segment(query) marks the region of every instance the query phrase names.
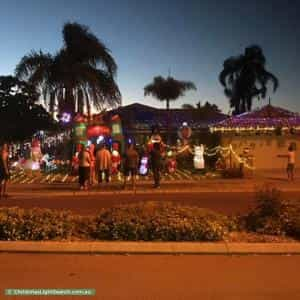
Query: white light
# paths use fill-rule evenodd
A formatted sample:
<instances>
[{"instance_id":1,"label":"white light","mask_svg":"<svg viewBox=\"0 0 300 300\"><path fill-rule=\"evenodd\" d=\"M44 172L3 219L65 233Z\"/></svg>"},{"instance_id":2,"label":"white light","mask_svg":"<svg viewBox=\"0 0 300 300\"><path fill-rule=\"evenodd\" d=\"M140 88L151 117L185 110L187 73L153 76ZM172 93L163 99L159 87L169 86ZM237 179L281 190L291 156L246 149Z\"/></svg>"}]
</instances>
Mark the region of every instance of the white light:
<instances>
[{"instance_id":1,"label":"white light","mask_svg":"<svg viewBox=\"0 0 300 300\"><path fill-rule=\"evenodd\" d=\"M104 137L103 136L99 136L96 142L98 144L100 144L104 139Z\"/></svg>"}]
</instances>

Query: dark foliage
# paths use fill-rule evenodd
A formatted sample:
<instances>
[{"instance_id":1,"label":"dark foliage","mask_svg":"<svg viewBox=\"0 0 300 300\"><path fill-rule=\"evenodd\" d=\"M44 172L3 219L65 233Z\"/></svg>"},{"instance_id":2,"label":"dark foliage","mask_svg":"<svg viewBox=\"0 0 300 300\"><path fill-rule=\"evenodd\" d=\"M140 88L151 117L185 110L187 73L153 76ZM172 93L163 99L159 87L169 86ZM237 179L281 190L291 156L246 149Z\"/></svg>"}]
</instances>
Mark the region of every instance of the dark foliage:
<instances>
[{"instance_id":1,"label":"dark foliage","mask_svg":"<svg viewBox=\"0 0 300 300\"><path fill-rule=\"evenodd\" d=\"M279 83L276 77L265 69L266 59L260 46L254 45L246 48L244 54L235 57L231 57L225 60L223 65L223 69L219 76L219 79L224 88L225 95L230 99L230 106L234 109L233 114L239 114L251 110L254 97L261 98L265 98L267 93L267 85L270 80L273 84L273 91L275 92Z\"/></svg>"},{"instance_id":2,"label":"dark foliage","mask_svg":"<svg viewBox=\"0 0 300 300\"><path fill-rule=\"evenodd\" d=\"M164 78L160 76L156 76L158 77L155 77L152 83L146 86L145 85L144 92L145 96L150 95L154 96L156 98L161 101L166 101L167 109L169 109L169 102L172 101L176 100L180 97L184 95L186 91L191 90L196 90L194 83L187 81L181 81L177 80L172 77Z\"/></svg>"},{"instance_id":3,"label":"dark foliage","mask_svg":"<svg viewBox=\"0 0 300 300\"><path fill-rule=\"evenodd\" d=\"M56 128L56 124L51 117L43 107L42 105L37 104L39 95L33 86L12 76L0 76L0 136L3 141L21 141L31 137L36 132L39 130L50 130Z\"/></svg>"},{"instance_id":4,"label":"dark foliage","mask_svg":"<svg viewBox=\"0 0 300 300\"><path fill-rule=\"evenodd\" d=\"M47 53L33 51L22 58L16 69L16 74L18 78L27 80L34 85L42 90L43 99L51 112L58 111L59 113L66 112L73 114L76 112L82 113L85 108L90 115L92 106L99 110L102 110L107 107L115 107L121 103L121 95L117 85L114 79L117 70L117 66L109 50L87 27L76 23L65 23L63 30L64 46L54 55Z\"/></svg>"},{"instance_id":5,"label":"dark foliage","mask_svg":"<svg viewBox=\"0 0 300 300\"><path fill-rule=\"evenodd\" d=\"M281 235L287 235L295 237L299 239L300 237L300 206L298 202L285 200L283 199L280 191L274 187L266 186L256 192L256 203L254 208L245 217L245 223L246 227L249 231L253 231L264 234Z\"/></svg>"}]
</instances>

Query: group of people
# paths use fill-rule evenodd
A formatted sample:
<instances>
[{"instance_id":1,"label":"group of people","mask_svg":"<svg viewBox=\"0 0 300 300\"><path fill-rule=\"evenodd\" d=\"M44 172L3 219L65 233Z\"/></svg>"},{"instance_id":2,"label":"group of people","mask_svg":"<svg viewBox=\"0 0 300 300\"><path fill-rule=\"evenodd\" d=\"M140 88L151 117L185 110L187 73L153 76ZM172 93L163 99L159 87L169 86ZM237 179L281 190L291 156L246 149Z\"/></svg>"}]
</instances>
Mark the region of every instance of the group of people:
<instances>
[{"instance_id":1,"label":"group of people","mask_svg":"<svg viewBox=\"0 0 300 300\"><path fill-rule=\"evenodd\" d=\"M113 154L104 143L96 152L93 147L87 148L81 143L81 149L79 149L78 160L79 185L81 190L87 190L92 183L98 178L98 183L100 184L104 181L108 184L112 170L117 170L118 174L123 168L124 177L123 188L125 188L127 183L127 179L130 175L132 187L135 188L136 184L136 178L140 162L140 157L133 143L128 145L123 158L116 165L113 158ZM7 196L7 182L10 178L9 163L9 148L7 144L3 144L0 148L0 199ZM156 141L148 154L150 161L150 165L153 175L154 183L153 188L160 188L160 175L162 168L162 161L163 161L160 143ZM291 144L288 149L287 154L281 154L277 157L287 158L287 170L288 180L294 181L295 161L296 156L294 144Z\"/></svg>"},{"instance_id":2,"label":"group of people","mask_svg":"<svg viewBox=\"0 0 300 300\"><path fill-rule=\"evenodd\" d=\"M78 171L79 179L79 185L81 190L88 190L89 186L94 183L95 177L99 178L97 183L101 184L104 180L108 184L113 164L112 154L105 144L102 144L97 151L92 150L86 147L82 144L78 154L78 163L79 167ZM134 144L129 144L122 159L122 163L118 164L118 171L119 173L122 165L124 176L123 188L126 189L127 177L131 177L131 185L135 190L136 182L136 178L138 171L140 160L139 154L135 148ZM155 142L152 149L149 154L150 160L150 164L153 175L154 183L153 188L160 188L160 180L161 162L162 158L160 144Z\"/></svg>"}]
</instances>

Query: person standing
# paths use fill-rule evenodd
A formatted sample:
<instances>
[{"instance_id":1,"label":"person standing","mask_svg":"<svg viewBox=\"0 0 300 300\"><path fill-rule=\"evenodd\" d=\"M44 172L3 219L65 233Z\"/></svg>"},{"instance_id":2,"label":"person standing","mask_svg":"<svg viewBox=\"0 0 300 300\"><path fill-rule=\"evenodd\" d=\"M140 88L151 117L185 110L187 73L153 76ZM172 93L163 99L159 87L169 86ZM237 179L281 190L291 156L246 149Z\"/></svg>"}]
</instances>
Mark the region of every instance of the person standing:
<instances>
[{"instance_id":1,"label":"person standing","mask_svg":"<svg viewBox=\"0 0 300 300\"><path fill-rule=\"evenodd\" d=\"M126 181L128 176L131 176L132 186L132 187L135 191L136 185L136 179L137 171L139 163L139 157L138 153L135 148L133 144L130 144L126 152L124 162L124 182L123 186L124 190L126 186Z\"/></svg>"},{"instance_id":2,"label":"person standing","mask_svg":"<svg viewBox=\"0 0 300 300\"><path fill-rule=\"evenodd\" d=\"M109 183L109 178L112 160L111 159L111 155L110 151L106 148L106 145L102 145L102 147L97 151L96 156L96 168L98 175L98 183L101 184L103 180L103 172L104 174L106 183Z\"/></svg>"},{"instance_id":3,"label":"person standing","mask_svg":"<svg viewBox=\"0 0 300 300\"><path fill-rule=\"evenodd\" d=\"M96 174L95 169L95 164L96 160L95 155L95 148L94 144L91 144L89 147L88 152L89 150L91 160L90 177L90 185L93 185L94 184L96 179L95 179L96 177L95 172Z\"/></svg>"},{"instance_id":4,"label":"person standing","mask_svg":"<svg viewBox=\"0 0 300 300\"><path fill-rule=\"evenodd\" d=\"M83 190L83 189L86 190L88 189L88 185L90 178L91 159L90 154L85 147L85 145L83 145L82 144L81 149L78 155L79 167L79 181L80 189Z\"/></svg>"},{"instance_id":5,"label":"person standing","mask_svg":"<svg viewBox=\"0 0 300 300\"><path fill-rule=\"evenodd\" d=\"M154 182L154 188L159 188L160 186L160 178L161 160L160 143L154 143L153 146L153 148L150 153L151 162L151 166L153 174Z\"/></svg>"},{"instance_id":6,"label":"person standing","mask_svg":"<svg viewBox=\"0 0 300 300\"><path fill-rule=\"evenodd\" d=\"M287 166L287 170L286 168L288 179L288 180L293 181L294 179L295 163L295 159L296 155L295 150L293 144L290 144L288 148L288 153L284 155L278 155L278 157L286 158L288 159Z\"/></svg>"},{"instance_id":7,"label":"person standing","mask_svg":"<svg viewBox=\"0 0 300 300\"><path fill-rule=\"evenodd\" d=\"M6 197L8 196L6 192L7 186L7 181L8 181L10 176L9 173L9 165L8 161L9 157L8 146L7 144L3 144L3 145L0 152L1 153L0 156L0 200L2 197Z\"/></svg>"}]
</instances>

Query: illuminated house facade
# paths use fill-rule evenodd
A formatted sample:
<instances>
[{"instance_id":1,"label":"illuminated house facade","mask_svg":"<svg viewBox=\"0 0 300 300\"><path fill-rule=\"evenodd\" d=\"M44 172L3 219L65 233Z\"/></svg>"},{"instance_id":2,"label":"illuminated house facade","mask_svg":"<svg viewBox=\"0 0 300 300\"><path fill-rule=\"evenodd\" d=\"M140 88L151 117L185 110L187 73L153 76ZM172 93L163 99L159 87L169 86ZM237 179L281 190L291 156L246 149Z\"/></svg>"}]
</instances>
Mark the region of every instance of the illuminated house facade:
<instances>
[{"instance_id":1,"label":"illuminated house facade","mask_svg":"<svg viewBox=\"0 0 300 300\"><path fill-rule=\"evenodd\" d=\"M236 153L241 154L247 149L254 158L254 165L256 169L281 169L286 167L287 160L282 158L277 158L278 154L286 154L289 145L292 143L296 149L300 150L300 115L296 113L277 107L271 105L267 105L255 111L231 117L225 120L216 123L210 126L211 133L219 133L221 137L221 144L224 146L232 145L233 149Z\"/></svg>"}]
</instances>

